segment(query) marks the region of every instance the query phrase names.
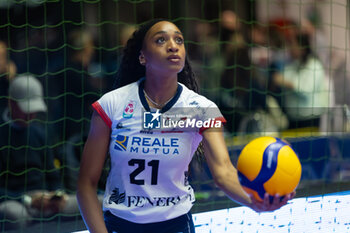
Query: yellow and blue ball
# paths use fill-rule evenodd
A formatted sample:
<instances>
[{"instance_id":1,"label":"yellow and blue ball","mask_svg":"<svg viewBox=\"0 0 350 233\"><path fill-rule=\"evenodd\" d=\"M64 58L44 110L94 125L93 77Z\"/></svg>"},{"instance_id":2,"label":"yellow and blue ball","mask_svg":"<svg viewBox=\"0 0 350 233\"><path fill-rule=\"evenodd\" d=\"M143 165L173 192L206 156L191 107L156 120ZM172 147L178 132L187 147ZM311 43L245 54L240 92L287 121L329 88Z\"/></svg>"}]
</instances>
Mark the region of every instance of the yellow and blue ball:
<instances>
[{"instance_id":1,"label":"yellow and blue ball","mask_svg":"<svg viewBox=\"0 0 350 233\"><path fill-rule=\"evenodd\" d=\"M272 196L279 194L281 197L294 191L298 185L301 177L302 168L298 156L288 143L278 138L263 136L265 137L260 137L253 140L246 145L241 152L238 159L237 166L238 174L241 184L246 192L253 194L256 199L261 201L264 197L265 192Z\"/></svg>"}]
</instances>

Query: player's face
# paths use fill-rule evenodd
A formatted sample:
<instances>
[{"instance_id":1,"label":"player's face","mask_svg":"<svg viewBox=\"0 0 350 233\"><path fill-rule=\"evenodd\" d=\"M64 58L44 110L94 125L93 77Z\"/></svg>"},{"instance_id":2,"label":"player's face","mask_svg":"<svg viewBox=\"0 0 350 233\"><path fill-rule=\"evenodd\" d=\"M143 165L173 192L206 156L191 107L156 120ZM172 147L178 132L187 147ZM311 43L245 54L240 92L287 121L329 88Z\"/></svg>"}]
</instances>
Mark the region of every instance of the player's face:
<instances>
[{"instance_id":1,"label":"player's face","mask_svg":"<svg viewBox=\"0 0 350 233\"><path fill-rule=\"evenodd\" d=\"M185 58L186 54L184 44L184 39L182 34L180 31L173 23L165 21L161 21L152 26L146 34L141 52L141 58L143 54L146 71L168 72L172 73L173 72L179 73L183 69L185 62Z\"/></svg>"}]
</instances>

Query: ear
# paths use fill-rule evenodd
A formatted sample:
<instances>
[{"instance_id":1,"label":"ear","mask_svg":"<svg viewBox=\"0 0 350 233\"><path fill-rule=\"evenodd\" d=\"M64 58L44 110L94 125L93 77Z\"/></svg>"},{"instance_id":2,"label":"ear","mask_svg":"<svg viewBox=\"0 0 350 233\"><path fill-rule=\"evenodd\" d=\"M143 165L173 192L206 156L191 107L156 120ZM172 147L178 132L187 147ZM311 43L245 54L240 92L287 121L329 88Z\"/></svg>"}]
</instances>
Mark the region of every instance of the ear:
<instances>
[{"instance_id":1,"label":"ear","mask_svg":"<svg viewBox=\"0 0 350 233\"><path fill-rule=\"evenodd\" d=\"M140 51L139 60L139 61L141 65L145 65L146 64L146 60L144 55L142 51Z\"/></svg>"}]
</instances>

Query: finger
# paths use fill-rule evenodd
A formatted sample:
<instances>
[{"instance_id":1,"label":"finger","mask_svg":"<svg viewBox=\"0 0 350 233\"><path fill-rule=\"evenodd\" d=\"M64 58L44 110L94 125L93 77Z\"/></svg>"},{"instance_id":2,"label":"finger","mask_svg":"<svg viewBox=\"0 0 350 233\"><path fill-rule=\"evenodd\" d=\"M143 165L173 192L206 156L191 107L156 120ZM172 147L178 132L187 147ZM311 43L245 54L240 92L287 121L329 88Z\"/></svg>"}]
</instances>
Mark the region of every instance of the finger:
<instances>
[{"instance_id":1,"label":"finger","mask_svg":"<svg viewBox=\"0 0 350 233\"><path fill-rule=\"evenodd\" d=\"M286 195L285 195L281 202L283 206L284 205L287 204L290 199L292 199L292 194L288 194Z\"/></svg>"},{"instance_id":2,"label":"finger","mask_svg":"<svg viewBox=\"0 0 350 233\"><path fill-rule=\"evenodd\" d=\"M294 191L285 196L288 197L288 201L289 200L293 199L296 195L296 192Z\"/></svg>"},{"instance_id":3,"label":"finger","mask_svg":"<svg viewBox=\"0 0 350 233\"><path fill-rule=\"evenodd\" d=\"M253 210L259 213L264 211L263 202L264 201L261 201L255 198L255 196L251 194L249 194L249 198L250 197L252 202L251 206Z\"/></svg>"},{"instance_id":4,"label":"finger","mask_svg":"<svg viewBox=\"0 0 350 233\"><path fill-rule=\"evenodd\" d=\"M270 206L269 194L267 193L265 193L264 196L263 202L263 206L265 210L268 210Z\"/></svg>"},{"instance_id":5,"label":"finger","mask_svg":"<svg viewBox=\"0 0 350 233\"><path fill-rule=\"evenodd\" d=\"M293 191L291 194L290 200L291 199L293 199L296 195L296 191Z\"/></svg>"},{"instance_id":6,"label":"finger","mask_svg":"<svg viewBox=\"0 0 350 233\"><path fill-rule=\"evenodd\" d=\"M279 194L276 194L273 199L273 200L272 204L276 206L279 205L280 205L281 201L280 196Z\"/></svg>"},{"instance_id":7,"label":"finger","mask_svg":"<svg viewBox=\"0 0 350 233\"><path fill-rule=\"evenodd\" d=\"M250 195L251 200L253 205L259 208L260 209L262 205L262 202L256 199L254 195Z\"/></svg>"}]
</instances>

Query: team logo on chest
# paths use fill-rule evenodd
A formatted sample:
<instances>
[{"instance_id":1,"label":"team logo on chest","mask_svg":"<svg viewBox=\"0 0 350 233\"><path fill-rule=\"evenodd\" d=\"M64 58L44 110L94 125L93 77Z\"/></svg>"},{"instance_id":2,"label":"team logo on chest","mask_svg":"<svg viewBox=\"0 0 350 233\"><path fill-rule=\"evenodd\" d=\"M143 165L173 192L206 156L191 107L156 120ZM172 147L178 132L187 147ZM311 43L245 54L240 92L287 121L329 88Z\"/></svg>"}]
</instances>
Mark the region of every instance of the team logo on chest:
<instances>
[{"instance_id":1,"label":"team logo on chest","mask_svg":"<svg viewBox=\"0 0 350 233\"><path fill-rule=\"evenodd\" d=\"M128 136L118 135L117 136L115 142L115 146L113 147L117 150L122 151L126 151L127 147L128 140Z\"/></svg>"},{"instance_id":2,"label":"team logo on chest","mask_svg":"<svg viewBox=\"0 0 350 233\"><path fill-rule=\"evenodd\" d=\"M114 147L115 150L128 152L131 153L144 154L167 155L179 155L179 138L175 137L160 137L162 138L155 137L139 136L141 137L135 136L131 136L117 135L115 140Z\"/></svg>"},{"instance_id":3,"label":"team logo on chest","mask_svg":"<svg viewBox=\"0 0 350 233\"><path fill-rule=\"evenodd\" d=\"M136 106L136 102L131 100L130 100L126 106L125 107L123 113L123 118L131 118L133 116Z\"/></svg>"}]
</instances>

